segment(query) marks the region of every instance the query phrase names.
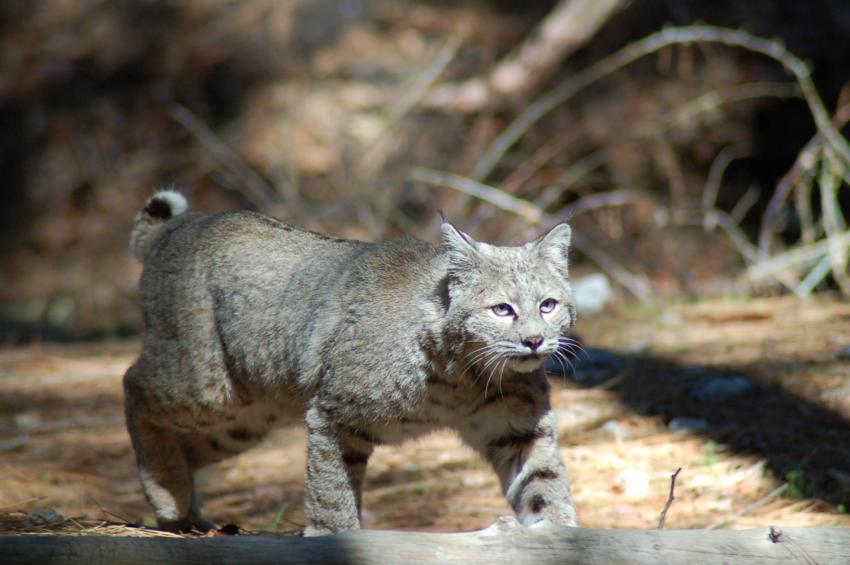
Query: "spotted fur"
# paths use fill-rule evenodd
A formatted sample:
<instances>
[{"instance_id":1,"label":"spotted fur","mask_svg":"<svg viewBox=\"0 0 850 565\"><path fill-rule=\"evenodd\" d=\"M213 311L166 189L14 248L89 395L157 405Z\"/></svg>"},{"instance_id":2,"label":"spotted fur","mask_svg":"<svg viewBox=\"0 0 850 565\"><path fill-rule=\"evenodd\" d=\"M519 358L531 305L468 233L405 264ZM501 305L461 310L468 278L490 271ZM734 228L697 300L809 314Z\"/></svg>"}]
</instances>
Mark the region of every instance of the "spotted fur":
<instances>
[{"instance_id":1,"label":"spotted fur","mask_svg":"<svg viewBox=\"0 0 850 565\"><path fill-rule=\"evenodd\" d=\"M378 244L341 240L308 232L255 213L206 214L187 212L183 197L167 190L152 197L137 218L132 235L132 249L144 262L141 295L146 328L142 354L124 377L127 423L135 451L143 488L161 526L171 529L209 528L194 494L193 473L202 466L235 455L256 444L278 418L303 418L307 428L306 507L309 521L305 534L316 535L359 527L363 476L375 445L398 443L440 428L451 428L494 466L506 497L525 525L546 521L575 526L577 522L541 362L548 355L555 355L575 317L567 274L570 228L563 223L539 239L518 247L499 247L478 242L446 221L440 246L411 239Z\"/></svg>"}]
</instances>

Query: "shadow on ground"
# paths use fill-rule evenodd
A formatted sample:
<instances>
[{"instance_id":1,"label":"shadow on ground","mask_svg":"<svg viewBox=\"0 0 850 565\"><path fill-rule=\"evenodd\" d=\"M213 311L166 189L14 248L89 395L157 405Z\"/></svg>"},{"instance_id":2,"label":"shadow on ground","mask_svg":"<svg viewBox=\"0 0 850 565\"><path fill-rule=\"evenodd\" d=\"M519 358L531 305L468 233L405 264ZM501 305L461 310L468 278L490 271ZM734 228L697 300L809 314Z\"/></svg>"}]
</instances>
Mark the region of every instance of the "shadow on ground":
<instances>
[{"instance_id":1,"label":"shadow on ground","mask_svg":"<svg viewBox=\"0 0 850 565\"><path fill-rule=\"evenodd\" d=\"M850 507L850 421L846 415L787 390L784 386L765 377L765 372L781 371L780 367L772 366L739 368L732 366L721 369L698 365L682 365L659 357L643 356L622 356L623 369L607 380L597 378L591 386L603 386L616 392L622 402L641 415L660 417L670 429L688 429L718 443L720 448L763 458L768 468L778 479L789 483L788 495L820 499Z\"/></svg>"}]
</instances>

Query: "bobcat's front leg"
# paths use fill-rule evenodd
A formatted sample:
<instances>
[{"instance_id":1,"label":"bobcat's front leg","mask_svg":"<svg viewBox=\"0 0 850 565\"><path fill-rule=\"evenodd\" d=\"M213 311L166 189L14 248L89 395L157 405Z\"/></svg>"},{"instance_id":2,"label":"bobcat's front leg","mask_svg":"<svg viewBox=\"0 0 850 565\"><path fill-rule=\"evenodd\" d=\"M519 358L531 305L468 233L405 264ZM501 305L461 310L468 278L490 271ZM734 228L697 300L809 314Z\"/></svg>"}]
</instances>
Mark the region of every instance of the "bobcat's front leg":
<instances>
[{"instance_id":1,"label":"bobcat's front leg","mask_svg":"<svg viewBox=\"0 0 850 565\"><path fill-rule=\"evenodd\" d=\"M373 445L367 434L357 434L355 430L335 424L321 408L314 406L307 410L305 417L308 436L306 491L306 508L309 521L304 533L307 536L325 535L348 529L360 528L360 508L363 477Z\"/></svg>"},{"instance_id":2,"label":"bobcat's front leg","mask_svg":"<svg viewBox=\"0 0 850 565\"><path fill-rule=\"evenodd\" d=\"M549 409L535 422L531 422L528 430L511 430L487 442L483 451L499 476L505 496L513 508L521 524L528 526L545 521L568 526L578 526L578 520L570 489L567 471L559 450L554 414Z\"/></svg>"}]
</instances>

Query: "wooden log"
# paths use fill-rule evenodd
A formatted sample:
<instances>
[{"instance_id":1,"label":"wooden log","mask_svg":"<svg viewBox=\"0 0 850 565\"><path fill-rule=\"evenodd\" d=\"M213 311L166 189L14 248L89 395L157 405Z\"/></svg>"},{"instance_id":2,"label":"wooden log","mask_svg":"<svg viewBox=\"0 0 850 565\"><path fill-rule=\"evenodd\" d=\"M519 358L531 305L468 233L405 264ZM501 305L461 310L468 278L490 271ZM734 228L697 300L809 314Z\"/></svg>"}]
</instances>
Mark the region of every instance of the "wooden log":
<instances>
[{"instance_id":1,"label":"wooden log","mask_svg":"<svg viewBox=\"0 0 850 565\"><path fill-rule=\"evenodd\" d=\"M379 564L398 563L455 564L484 563L488 565L557 564L700 564L735 563L760 564L791 563L850 564L850 528L763 528L734 531L680 530L631 531L557 527L523 528L512 519L501 519L494 526L481 531L462 533L435 533L365 530L351 531L332 536L312 538L285 536L239 536L192 539L145 537L77 536L18 536L0 537L0 562L6 565L29 564L188 564L207 565L230 563L249 565L270 563L289 564Z\"/></svg>"}]
</instances>

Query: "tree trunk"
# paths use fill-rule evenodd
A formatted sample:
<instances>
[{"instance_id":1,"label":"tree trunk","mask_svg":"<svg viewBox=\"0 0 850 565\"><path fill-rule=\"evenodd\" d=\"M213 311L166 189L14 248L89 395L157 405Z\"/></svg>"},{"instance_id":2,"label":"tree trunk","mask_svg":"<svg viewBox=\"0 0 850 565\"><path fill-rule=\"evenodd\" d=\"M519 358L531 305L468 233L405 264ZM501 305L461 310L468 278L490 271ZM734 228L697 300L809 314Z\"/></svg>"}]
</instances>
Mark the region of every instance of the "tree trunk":
<instances>
[{"instance_id":1,"label":"tree trunk","mask_svg":"<svg viewBox=\"0 0 850 565\"><path fill-rule=\"evenodd\" d=\"M312 538L277 536L241 536L186 539L145 537L69 536L13 536L0 538L0 562L6 565L25 564L138 564L171 563L209 565L220 563L237 563L248 565L263 563L301 563L306 564L367 563L485 563L489 565L596 563L664 564L769 563L850 563L850 529L828 528L763 528L733 531L679 530L644 531L583 529L551 526L529 529L521 527L512 519L503 519L483 531L461 533L433 533L365 530L351 531L333 536Z\"/></svg>"}]
</instances>

